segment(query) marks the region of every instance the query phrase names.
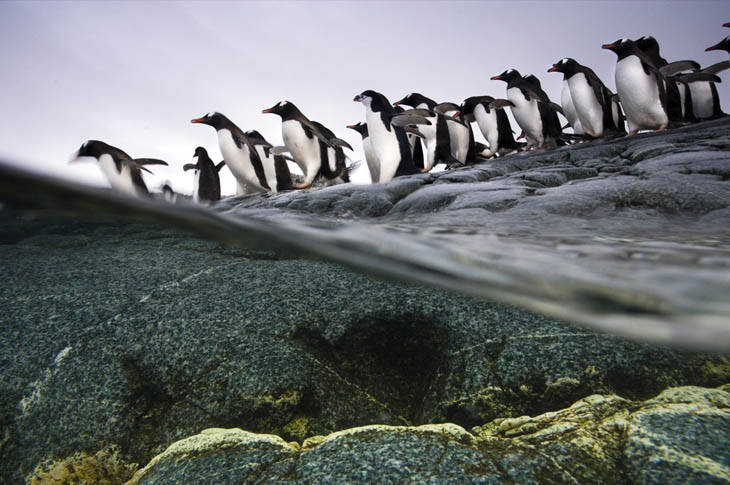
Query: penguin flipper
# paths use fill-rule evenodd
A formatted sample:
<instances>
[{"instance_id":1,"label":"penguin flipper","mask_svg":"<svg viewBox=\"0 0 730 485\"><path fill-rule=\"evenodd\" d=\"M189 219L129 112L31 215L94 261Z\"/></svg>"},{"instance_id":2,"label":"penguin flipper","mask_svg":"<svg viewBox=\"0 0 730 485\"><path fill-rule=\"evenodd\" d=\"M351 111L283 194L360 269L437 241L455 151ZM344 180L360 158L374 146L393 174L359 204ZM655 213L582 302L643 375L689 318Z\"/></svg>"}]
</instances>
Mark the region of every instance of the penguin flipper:
<instances>
[{"instance_id":1,"label":"penguin flipper","mask_svg":"<svg viewBox=\"0 0 730 485\"><path fill-rule=\"evenodd\" d=\"M276 156L277 155L281 155L281 154L289 152L289 149L285 146L276 146L272 148L271 153Z\"/></svg>"},{"instance_id":2,"label":"penguin flipper","mask_svg":"<svg viewBox=\"0 0 730 485\"><path fill-rule=\"evenodd\" d=\"M132 168L132 174L137 173L140 171L144 171L148 173L153 174L153 172L136 162L136 160L122 160L121 163L127 165Z\"/></svg>"},{"instance_id":3,"label":"penguin flipper","mask_svg":"<svg viewBox=\"0 0 730 485\"><path fill-rule=\"evenodd\" d=\"M198 168L197 164L192 164L188 163L183 166L183 170L185 171L192 170L197 170Z\"/></svg>"},{"instance_id":4,"label":"penguin flipper","mask_svg":"<svg viewBox=\"0 0 730 485\"><path fill-rule=\"evenodd\" d=\"M730 60L725 60L727 61L722 61L707 67L701 70L702 73L716 74L730 68Z\"/></svg>"},{"instance_id":5,"label":"penguin flipper","mask_svg":"<svg viewBox=\"0 0 730 485\"><path fill-rule=\"evenodd\" d=\"M350 144L344 140L343 140L339 138L335 137L330 139L330 143L331 142L333 146L337 146L347 148L352 151L354 151Z\"/></svg>"},{"instance_id":6,"label":"penguin flipper","mask_svg":"<svg viewBox=\"0 0 730 485\"><path fill-rule=\"evenodd\" d=\"M687 83L700 82L713 82L718 83L723 81L716 75L711 73L701 72L695 72L693 73L681 74L676 76L672 76L671 79L675 79L681 82Z\"/></svg>"},{"instance_id":7,"label":"penguin flipper","mask_svg":"<svg viewBox=\"0 0 730 485\"><path fill-rule=\"evenodd\" d=\"M659 68L659 71L665 76L671 76L685 70L696 70L700 69L700 65L696 61L690 60L682 60L680 61L676 61L667 64Z\"/></svg>"},{"instance_id":8,"label":"penguin flipper","mask_svg":"<svg viewBox=\"0 0 730 485\"><path fill-rule=\"evenodd\" d=\"M426 136L420 132L416 126L408 125L407 125L402 128L406 131L406 132L414 135L420 138L424 138ZM420 146L420 142L419 145L417 146Z\"/></svg>"},{"instance_id":9,"label":"penguin flipper","mask_svg":"<svg viewBox=\"0 0 730 485\"><path fill-rule=\"evenodd\" d=\"M168 163L164 161L159 159L149 158L137 158L139 159L134 159L134 162L140 165L161 165L168 166Z\"/></svg>"},{"instance_id":10,"label":"penguin flipper","mask_svg":"<svg viewBox=\"0 0 730 485\"><path fill-rule=\"evenodd\" d=\"M404 127L408 125L431 125L432 123L424 117L414 115L406 114L399 114L392 117L391 121L391 125L397 127Z\"/></svg>"},{"instance_id":11,"label":"penguin flipper","mask_svg":"<svg viewBox=\"0 0 730 485\"><path fill-rule=\"evenodd\" d=\"M218 172L222 169L225 164L225 160L223 160L216 165L216 169Z\"/></svg>"},{"instance_id":12,"label":"penguin flipper","mask_svg":"<svg viewBox=\"0 0 730 485\"><path fill-rule=\"evenodd\" d=\"M439 113L444 114L449 111L457 111L459 110L459 106L454 103L450 102L444 102L434 106L434 111L438 112Z\"/></svg>"},{"instance_id":13,"label":"penguin flipper","mask_svg":"<svg viewBox=\"0 0 730 485\"><path fill-rule=\"evenodd\" d=\"M515 107L514 103L506 99L496 99L489 103L489 107L493 109L502 109L508 107Z\"/></svg>"}]
</instances>

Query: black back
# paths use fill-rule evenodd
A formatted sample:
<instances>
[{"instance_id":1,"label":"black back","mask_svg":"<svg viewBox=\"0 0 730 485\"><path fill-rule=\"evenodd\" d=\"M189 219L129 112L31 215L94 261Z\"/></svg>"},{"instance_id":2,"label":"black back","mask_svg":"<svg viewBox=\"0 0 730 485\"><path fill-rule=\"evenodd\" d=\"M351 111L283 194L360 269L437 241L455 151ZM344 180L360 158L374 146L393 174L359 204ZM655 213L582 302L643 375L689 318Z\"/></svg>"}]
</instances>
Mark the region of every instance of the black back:
<instances>
[{"instance_id":1,"label":"black back","mask_svg":"<svg viewBox=\"0 0 730 485\"><path fill-rule=\"evenodd\" d=\"M213 202L220 200L220 181L217 167L209 157L206 149L202 147L197 147L194 156L198 158L196 166L199 171L198 182L198 194L201 199Z\"/></svg>"}]
</instances>

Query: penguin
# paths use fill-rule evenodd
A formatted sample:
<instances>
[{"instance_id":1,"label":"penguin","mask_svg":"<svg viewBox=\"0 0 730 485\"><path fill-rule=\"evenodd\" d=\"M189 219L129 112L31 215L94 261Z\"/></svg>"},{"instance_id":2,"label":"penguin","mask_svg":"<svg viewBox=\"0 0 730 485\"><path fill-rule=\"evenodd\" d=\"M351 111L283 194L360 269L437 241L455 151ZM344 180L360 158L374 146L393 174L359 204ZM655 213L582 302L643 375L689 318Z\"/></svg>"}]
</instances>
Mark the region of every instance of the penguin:
<instances>
[{"instance_id":1,"label":"penguin","mask_svg":"<svg viewBox=\"0 0 730 485\"><path fill-rule=\"evenodd\" d=\"M696 121L692 115L691 107L692 101L687 97L691 96L686 85L680 84L676 80L664 78L666 94L666 105L667 113L670 123L674 124L686 121ZM637 47L652 61L653 65L661 71L663 67L669 64L667 60L660 55L660 48L658 43L654 37L650 36L643 36L636 40Z\"/></svg>"},{"instance_id":2,"label":"penguin","mask_svg":"<svg viewBox=\"0 0 730 485\"><path fill-rule=\"evenodd\" d=\"M546 142L557 144L564 144L561 139L561 128L554 109L550 107L551 103L540 87L539 80L533 76L523 77L516 69L509 69L490 79L495 80L501 80L507 83L507 98L512 104L511 109L515 119L524 132L527 140L527 148L543 148Z\"/></svg>"},{"instance_id":3,"label":"penguin","mask_svg":"<svg viewBox=\"0 0 730 485\"><path fill-rule=\"evenodd\" d=\"M384 95L372 90L367 90L354 97L353 101L362 103L366 112L366 121L373 151L378 161L380 169L380 174L378 182L389 182L393 177L410 174L419 173L413 161L411 149L406 132L402 127L392 126L391 122L393 117L397 115L397 112Z\"/></svg>"},{"instance_id":4,"label":"penguin","mask_svg":"<svg viewBox=\"0 0 730 485\"><path fill-rule=\"evenodd\" d=\"M157 159L147 158L133 159L126 153L120 149L98 140L89 140L82 145L71 160L72 162L84 157L91 157L96 159L102 171L105 175L113 189L126 194L138 196L150 196L149 191L142 177L141 171L153 173L143 166L148 165L168 165L165 161Z\"/></svg>"},{"instance_id":5,"label":"penguin","mask_svg":"<svg viewBox=\"0 0 730 485\"><path fill-rule=\"evenodd\" d=\"M347 125L348 128L358 132L362 138L363 149L366 163L368 167L371 178L371 183L377 183L380 177L378 161L373 150L369 136L367 124L360 122L353 125ZM420 141L418 144L420 148Z\"/></svg>"},{"instance_id":6,"label":"penguin","mask_svg":"<svg viewBox=\"0 0 730 485\"><path fill-rule=\"evenodd\" d=\"M447 166L456 165L470 164L474 162L474 145L473 134L470 128L448 114L447 105L453 105L451 111L454 112L458 111L458 106L452 103L444 103L440 104L432 99L425 96L420 93L415 92L407 95L393 104L398 105L405 105L415 109L425 109L441 113L445 116L446 123L441 122L441 128L437 127L436 139L442 142L448 136L449 156L445 157L439 147L437 159L447 164ZM448 135L439 132L445 126L448 131Z\"/></svg>"},{"instance_id":7,"label":"penguin","mask_svg":"<svg viewBox=\"0 0 730 485\"><path fill-rule=\"evenodd\" d=\"M273 146L256 130L250 130L244 133L254 146L259 156L264 162L265 176L272 193L276 193L283 190L290 190L294 188L292 177L286 159L293 161L295 160L277 152Z\"/></svg>"},{"instance_id":8,"label":"penguin","mask_svg":"<svg viewBox=\"0 0 730 485\"><path fill-rule=\"evenodd\" d=\"M329 179L346 176L346 168L344 164L344 154L341 158L335 147L342 146L341 141L332 135L328 136L321 131L322 125L316 124L310 120L292 103L288 101L282 101L268 109L264 109L262 113L276 114L282 118L282 135L284 143L304 175L304 182L292 188L301 189L310 187L315 179L321 175Z\"/></svg>"},{"instance_id":9,"label":"penguin","mask_svg":"<svg viewBox=\"0 0 730 485\"><path fill-rule=\"evenodd\" d=\"M730 36L727 36L726 38L716 44L705 49L705 51L723 50L729 53L730 55ZM727 26L730 25L730 24L726 24L723 26Z\"/></svg>"},{"instance_id":10,"label":"penguin","mask_svg":"<svg viewBox=\"0 0 730 485\"><path fill-rule=\"evenodd\" d=\"M274 161L261 158L253 143L240 128L224 115L218 112L211 112L202 117L191 120L192 123L207 124L216 130L220 150L222 154L226 164L240 185L251 187L257 191L272 191L271 187L268 182L267 175L275 172L272 166L265 167L263 163L270 164Z\"/></svg>"},{"instance_id":11,"label":"penguin","mask_svg":"<svg viewBox=\"0 0 730 485\"><path fill-rule=\"evenodd\" d=\"M459 163L451 155L450 138L448 137L447 116L428 109L419 108L407 110L393 117L392 125L416 130L422 138L425 147L424 166L421 170L423 172L429 172L437 163L444 163L448 165Z\"/></svg>"},{"instance_id":12,"label":"penguin","mask_svg":"<svg viewBox=\"0 0 730 485\"><path fill-rule=\"evenodd\" d=\"M350 171L346 165L347 158L344 152L343 148L353 149L346 141L336 137L333 132L317 121L312 121L313 125L325 136L329 145L320 139L321 172L322 176L331 183L350 183L349 172Z\"/></svg>"},{"instance_id":13,"label":"penguin","mask_svg":"<svg viewBox=\"0 0 730 485\"><path fill-rule=\"evenodd\" d=\"M568 79L564 75L564 77L561 89L561 105L565 116L568 121L568 125L573 128L573 133L577 135L583 134L584 131L574 105L571 95Z\"/></svg>"},{"instance_id":14,"label":"penguin","mask_svg":"<svg viewBox=\"0 0 730 485\"><path fill-rule=\"evenodd\" d=\"M411 146L412 157L415 165L419 170L423 171L425 165L424 159L423 146L420 140L420 136L414 133L407 130L407 135L409 142ZM406 110L401 106L393 102L395 110L400 114Z\"/></svg>"},{"instance_id":15,"label":"penguin","mask_svg":"<svg viewBox=\"0 0 730 485\"><path fill-rule=\"evenodd\" d=\"M460 106L458 117L467 123L476 122L489 147L489 152L480 151L482 156L488 158L513 152L521 149L523 145L515 140L510 122L504 107L513 105L507 100L497 100L490 96L473 96L464 100Z\"/></svg>"},{"instance_id":16,"label":"penguin","mask_svg":"<svg viewBox=\"0 0 730 485\"><path fill-rule=\"evenodd\" d=\"M613 94L603 83L593 70L579 63L571 58L563 58L548 69L548 72L561 72L564 76L564 83L567 82L571 100L582 130L586 135L596 138L608 133L618 133L621 129L614 119L614 113L612 99Z\"/></svg>"},{"instance_id":17,"label":"penguin","mask_svg":"<svg viewBox=\"0 0 730 485\"><path fill-rule=\"evenodd\" d=\"M206 149L200 146L195 149L193 158L197 158L196 164L185 164L183 168L185 172L192 169L196 171L196 178L193 198L196 202L200 201L213 202L220 200L220 183L219 172L225 163L225 160L216 165L209 157Z\"/></svg>"},{"instance_id":18,"label":"penguin","mask_svg":"<svg viewBox=\"0 0 730 485\"><path fill-rule=\"evenodd\" d=\"M618 56L615 74L616 88L629 125L629 136L635 135L639 130L646 129L664 130L668 127L669 119L667 112L666 93L662 76L649 58L641 51L633 40L627 39L621 39L609 44L605 44L601 47L612 51Z\"/></svg>"}]
</instances>

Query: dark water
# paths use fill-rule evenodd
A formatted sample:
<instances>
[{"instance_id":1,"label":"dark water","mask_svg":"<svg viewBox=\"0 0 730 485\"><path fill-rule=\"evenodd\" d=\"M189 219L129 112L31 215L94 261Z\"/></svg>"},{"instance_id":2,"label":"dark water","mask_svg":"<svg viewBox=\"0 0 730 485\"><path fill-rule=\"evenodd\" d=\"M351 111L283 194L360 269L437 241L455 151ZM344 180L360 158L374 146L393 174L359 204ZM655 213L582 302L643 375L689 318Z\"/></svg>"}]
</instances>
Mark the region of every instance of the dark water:
<instances>
[{"instance_id":1,"label":"dark water","mask_svg":"<svg viewBox=\"0 0 730 485\"><path fill-rule=\"evenodd\" d=\"M487 225L481 217L470 221L433 218L426 223L414 217L374 220L318 215L251 204L249 199L231 199L211 208L185 203L172 205L163 201L130 199L102 189L95 189L28 174L5 168L0 188L6 214L62 214L72 217L119 217L183 229L229 246L281 251L299 257L320 258L384 278L416 282L515 305L550 316L645 341L710 350L730 350L730 246L722 230L712 235L692 231L692 220L675 220L687 230L679 232L665 222L649 224L644 220L622 221L621 229L598 231L589 222L541 221L540 230L527 218L508 224ZM7 242L22 236L6 230L0 237Z\"/></svg>"}]
</instances>

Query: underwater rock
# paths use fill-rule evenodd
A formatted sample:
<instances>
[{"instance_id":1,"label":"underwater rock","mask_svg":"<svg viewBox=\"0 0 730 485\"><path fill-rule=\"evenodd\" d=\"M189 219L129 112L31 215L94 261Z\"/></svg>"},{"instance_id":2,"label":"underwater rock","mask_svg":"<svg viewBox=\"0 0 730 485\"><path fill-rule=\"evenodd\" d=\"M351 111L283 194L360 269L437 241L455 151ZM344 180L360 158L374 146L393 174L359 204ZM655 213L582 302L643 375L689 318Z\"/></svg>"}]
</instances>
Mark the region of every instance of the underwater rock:
<instances>
[{"instance_id":1,"label":"underwater rock","mask_svg":"<svg viewBox=\"0 0 730 485\"><path fill-rule=\"evenodd\" d=\"M631 341L562 323L511 307L421 286L375 280L327 262L297 259L272 251L231 249L167 229L110 220L23 218L5 216L0 223L13 238L0 246L5 282L0 289L0 361L0 407L4 439L0 448L0 475L18 483L48 459L59 463L81 451L92 457L99 450L113 445L124 464L144 464L174 442L208 428L240 428L296 441L353 427L374 424L410 426L451 421L466 428L493 420L562 409L577 399L595 393L614 393L628 399L645 399L668 387L682 385L714 386L730 381L730 361L726 354L693 353Z\"/></svg>"},{"instance_id":2,"label":"underwater rock","mask_svg":"<svg viewBox=\"0 0 730 485\"><path fill-rule=\"evenodd\" d=\"M726 390L687 387L669 389L654 399L643 402L630 401L611 395L591 395L562 410L532 417L496 420L470 432L454 424L427 425L416 427L368 426L340 431L299 446L296 442L289 444L275 436L254 434L238 429L208 430L175 443L136 473L128 485L169 484L188 482L225 484L252 483L311 484L328 483L545 483L661 484L679 481L683 483L725 483L730 477L730 453L726 438L730 432L730 394ZM682 415L687 417L679 422L672 420Z\"/></svg>"}]
</instances>

